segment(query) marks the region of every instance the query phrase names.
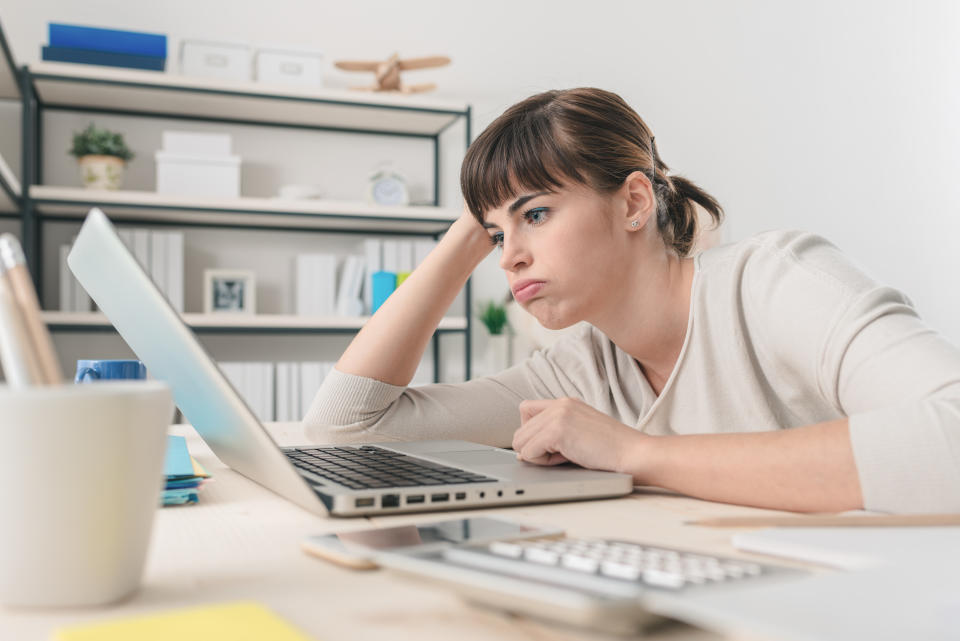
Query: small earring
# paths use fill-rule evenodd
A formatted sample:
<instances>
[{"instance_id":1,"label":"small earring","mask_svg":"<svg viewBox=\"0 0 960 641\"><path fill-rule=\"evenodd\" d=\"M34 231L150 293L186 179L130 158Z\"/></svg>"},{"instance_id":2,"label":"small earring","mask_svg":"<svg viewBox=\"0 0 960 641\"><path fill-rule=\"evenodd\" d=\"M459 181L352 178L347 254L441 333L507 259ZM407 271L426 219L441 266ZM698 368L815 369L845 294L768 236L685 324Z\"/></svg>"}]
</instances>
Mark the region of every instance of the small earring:
<instances>
[{"instance_id":1,"label":"small earring","mask_svg":"<svg viewBox=\"0 0 960 641\"><path fill-rule=\"evenodd\" d=\"M639 225L639 221L634 220L634 221L631 222L631 227L633 228L637 228Z\"/></svg>"}]
</instances>

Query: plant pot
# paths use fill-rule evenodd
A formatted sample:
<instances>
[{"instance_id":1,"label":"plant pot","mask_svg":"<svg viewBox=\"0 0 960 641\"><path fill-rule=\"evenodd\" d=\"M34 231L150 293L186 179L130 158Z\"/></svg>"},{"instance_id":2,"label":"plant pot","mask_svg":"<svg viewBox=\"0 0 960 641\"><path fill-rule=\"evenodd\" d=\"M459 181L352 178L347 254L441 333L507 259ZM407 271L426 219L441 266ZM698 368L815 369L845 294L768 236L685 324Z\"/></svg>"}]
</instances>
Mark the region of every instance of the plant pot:
<instances>
[{"instance_id":1,"label":"plant pot","mask_svg":"<svg viewBox=\"0 0 960 641\"><path fill-rule=\"evenodd\" d=\"M496 335L488 335L484 364L486 369L489 374L495 374L500 372L509 367L513 364L512 343L512 336L508 334L500 334Z\"/></svg>"},{"instance_id":2,"label":"plant pot","mask_svg":"<svg viewBox=\"0 0 960 641\"><path fill-rule=\"evenodd\" d=\"M79 158L78 162L80 166L82 179L85 187L91 189L117 190L121 188L126 161L116 156L100 155L88 155Z\"/></svg>"}]
</instances>

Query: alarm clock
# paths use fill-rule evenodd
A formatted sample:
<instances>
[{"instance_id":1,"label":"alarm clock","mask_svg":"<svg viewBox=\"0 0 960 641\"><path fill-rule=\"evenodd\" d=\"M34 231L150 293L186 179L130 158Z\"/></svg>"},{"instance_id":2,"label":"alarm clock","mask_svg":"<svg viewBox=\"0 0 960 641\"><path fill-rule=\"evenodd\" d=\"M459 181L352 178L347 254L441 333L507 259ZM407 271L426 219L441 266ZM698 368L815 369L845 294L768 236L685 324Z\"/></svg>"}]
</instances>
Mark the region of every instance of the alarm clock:
<instances>
[{"instance_id":1,"label":"alarm clock","mask_svg":"<svg viewBox=\"0 0 960 641\"><path fill-rule=\"evenodd\" d=\"M400 173L388 168L383 168L374 172L369 178L367 195L370 202L381 205L405 206L409 204L409 196L405 179Z\"/></svg>"}]
</instances>

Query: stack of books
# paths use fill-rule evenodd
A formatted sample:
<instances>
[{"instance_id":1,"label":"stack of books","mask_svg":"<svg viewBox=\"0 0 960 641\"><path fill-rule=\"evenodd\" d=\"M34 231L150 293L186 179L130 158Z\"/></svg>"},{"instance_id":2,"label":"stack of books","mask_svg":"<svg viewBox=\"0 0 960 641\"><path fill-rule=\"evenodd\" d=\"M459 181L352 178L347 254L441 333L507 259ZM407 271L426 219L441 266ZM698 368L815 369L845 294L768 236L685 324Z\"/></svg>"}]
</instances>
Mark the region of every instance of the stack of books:
<instances>
[{"instance_id":1,"label":"stack of books","mask_svg":"<svg viewBox=\"0 0 960 641\"><path fill-rule=\"evenodd\" d=\"M170 303L178 312L184 313L184 232L128 228L118 230L122 240ZM87 312L91 311L92 301L72 273L67 263L67 258L72 245L61 245L60 250L60 311Z\"/></svg>"},{"instance_id":2,"label":"stack of books","mask_svg":"<svg viewBox=\"0 0 960 641\"><path fill-rule=\"evenodd\" d=\"M306 414L318 390L334 366L335 362L219 362L218 366L236 391L261 422L268 421L300 421ZM434 377L433 360L429 356L422 359L410 386L431 385Z\"/></svg>"},{"instance_id":3,"label":"stack of books","mask_svg":"<svg viewBox=\"0 0 960 641\"><path fill-rule=\"evenodd\" d=\"M294 307L298 315L319 316L354 317L374 313L386 297L403 282L438 244L432 240L392 240L366 239L363 244L363 255L350 255L342 258L331 254L309 254L297 255L295 264L296 284ZM388 291L374 291L375 274L379 275L386 274L390 275Z\"/></svg>"},{"instance_id":4,"label":"stack of books","mask_svg":"<svg viewBox=\"0 0 960 641\"><path fill-rule=\"evenodd\" d=\"M65 62L164 71L167 53L167 40L165 35L55 23L49 23L49 44L42 47L42 59L47 61Z\"/></svg>"},{"instance_id":5,"label":"stack of books","mask_svg":"<svg viewBox=\"0 0 960 641\"><path fill-rule=\"evenodd\" d=\"M209 476L197 462L189 454L184 436L169 436L164 467L166 483L162 496L162 505L180 505L198 502L200 489Z\"/></svg>"}]
</instances>

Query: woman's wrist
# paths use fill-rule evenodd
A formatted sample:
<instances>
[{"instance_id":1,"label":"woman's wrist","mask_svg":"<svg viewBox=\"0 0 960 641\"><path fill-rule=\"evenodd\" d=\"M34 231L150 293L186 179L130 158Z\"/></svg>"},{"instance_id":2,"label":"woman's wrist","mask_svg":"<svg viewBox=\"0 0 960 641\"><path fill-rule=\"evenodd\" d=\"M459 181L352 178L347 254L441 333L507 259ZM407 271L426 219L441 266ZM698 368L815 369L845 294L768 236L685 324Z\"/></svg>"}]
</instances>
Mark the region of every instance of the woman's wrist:
<instances>
[{"instance_id":1,"label":"woman's wrist","mask_svg":"<svg viewBox=\"0 0 960 641\"><path fill-rule=\"evenodd\" d=\"M451 234L472 251L478 262L487 256L493 248L487 233L471 214L465 208L463 212L448 230L447 235Z\"/></svg>"},{"instance_id":2,"label":"woman's wrist","mask_svg":"<svg viewBox=\"0 0 960 641\"><path fill-rule=\"evenodd\" d=\"M615 471L632 475L636 484L651 484L650 480L652 469L652 464L656 459L655 451L658 445L659 437L650 436L641 432L635 432L620 450L620 455Z\"/></svg>"}]
</instances>

